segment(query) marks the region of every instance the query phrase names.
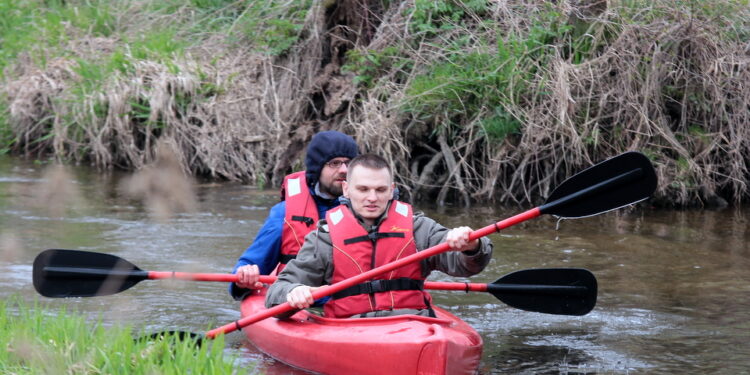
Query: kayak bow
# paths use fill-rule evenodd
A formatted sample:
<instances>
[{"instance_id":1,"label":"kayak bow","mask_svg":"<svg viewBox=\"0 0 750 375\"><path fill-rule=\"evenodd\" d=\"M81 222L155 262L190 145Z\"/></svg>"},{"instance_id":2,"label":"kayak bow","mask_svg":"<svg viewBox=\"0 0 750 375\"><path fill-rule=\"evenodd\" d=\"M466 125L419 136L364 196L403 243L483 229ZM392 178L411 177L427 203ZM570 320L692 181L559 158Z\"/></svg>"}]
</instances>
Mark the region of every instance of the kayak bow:
<instances>
[{"instance_id":1,"label":"kayak bow","mask_svg":"<svg viewBox=\"0 0 750 375\"><path fill-rule=\"evenodd\" d=\"M373 318L341 319L324 318L303 309L286 320L266 319L242 330L249 341L261 351L276 359L289 365L317 373L336 375L353 374L363 375L374 374L404 375L423 374L475 374L480 362L483 342L480 335L469 325L457 317L438 307L434 307L437 318L407 315ZM261 289L244 299L241 306L241 316L248 316L264 310L265 289Z\"/></svg>"}]
</instances>

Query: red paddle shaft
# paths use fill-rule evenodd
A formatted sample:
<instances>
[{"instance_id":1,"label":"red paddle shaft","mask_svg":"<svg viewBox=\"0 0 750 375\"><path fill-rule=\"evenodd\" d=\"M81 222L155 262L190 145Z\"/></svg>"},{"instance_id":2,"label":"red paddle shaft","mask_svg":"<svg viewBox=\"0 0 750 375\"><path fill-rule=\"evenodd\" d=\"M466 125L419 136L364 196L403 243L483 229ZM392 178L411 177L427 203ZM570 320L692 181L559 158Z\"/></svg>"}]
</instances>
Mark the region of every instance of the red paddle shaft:
<instances>
[{"instance_id":1,"label":"red paddle shaft","mask_svg":"<svg viewBox=\"0 0 750 375\"><path fill-rule=\"evenodd\" d=\"M473 283L451 282L424 282L424 289L435 290L446 290L465 291L484 292L488 291L488 283Z\"/></svg>"},{"instance_id":2,"label":"red paddle shaft","mask_svg":"<svg viewBox=\"0 0 750 375\"><path fill-rule=\"evenodd\" d=\"M148 271L148 279L154 280L159 279L174 279L192 281L206 281L229 282L237 282L239 277L235 274L217 273L193 273L164 271ZM261 275L259 281L263 283L272 283L276 280L276 276L271 276Z\"/></svg>"},{"instance_id":3,"label":"red paddle shaft","mask_svg":"<svg viewBox=\"0 0 750 375\"><path fill-rule=\"evenodd\" d=\"M449 250L448 244L444 242L396 261L381 266L334 284L317 289L311 294L315 300L328 296L370 279L408 264L422 260ZM290 311L294 309L287 302L273 307L209 331L205 334L209 338L214 338L221 333L225 334L242 328L262 320ZM527 211L470 233L469 237L470 241L483 237L524 221L540 216L541 212L538 206Z\"/></svg>"}]
</instances>

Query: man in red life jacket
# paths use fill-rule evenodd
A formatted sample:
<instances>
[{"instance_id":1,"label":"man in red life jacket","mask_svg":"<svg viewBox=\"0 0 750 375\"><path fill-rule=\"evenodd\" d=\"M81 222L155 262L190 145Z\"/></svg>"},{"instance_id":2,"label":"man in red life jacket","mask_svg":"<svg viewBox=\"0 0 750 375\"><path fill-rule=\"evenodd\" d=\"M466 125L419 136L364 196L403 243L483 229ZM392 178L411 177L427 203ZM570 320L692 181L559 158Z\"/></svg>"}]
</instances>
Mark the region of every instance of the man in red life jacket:
<instances>
[{"instance_id":1,"label":"man in red life jacket","mask_svg":"<svg viewBox=\"0 0 750 375\"><path fill-rule=\"evenodd\" d=\"M319 219L323 218L328 210L338 205L347 171L347 163L358 154L357 146L352 137L336 131L324 131L314 135L308 147L305 159L306 170L285 176L282 186L282 201L271 208L269 216L251 245L238 260L233 272L239 276L239 282L230 284L229 291L233 298L240 300L246 296L250 288L256 288L261 286L258 280L259 275L271 273L277 266L281 268L296 256L307 234L315 229Z\"/></svg>"},{"instance_id":2,"label":"man in red life jacket","mask_svg":"<svg viewBox=\"0 0 750 375\"><path fill-rule=\"evenodd\" d=\"M435 269L454 276L470 276L482 271L492 257L492 245L488 238L469 241L470 227L461 227L450 230L423 215L413 213L410 205L393 199L394 186L391 168L382 157L366 153L350 161L346 183L342 187L348 201L326 213L325 221L320 222L317 230L308 235L296 259L291 261L268 291L265 306L270 307L286 302L298 309L307 308L313 303L312 292L316 287L337 282L444 242L448 243L451 250L384 274L371 281L360 284L337 293L324 305L325 316L341 318L383 316L405 314L432 315L429 296L423 289L424 279Z\"/></svg>"}]
</instances>

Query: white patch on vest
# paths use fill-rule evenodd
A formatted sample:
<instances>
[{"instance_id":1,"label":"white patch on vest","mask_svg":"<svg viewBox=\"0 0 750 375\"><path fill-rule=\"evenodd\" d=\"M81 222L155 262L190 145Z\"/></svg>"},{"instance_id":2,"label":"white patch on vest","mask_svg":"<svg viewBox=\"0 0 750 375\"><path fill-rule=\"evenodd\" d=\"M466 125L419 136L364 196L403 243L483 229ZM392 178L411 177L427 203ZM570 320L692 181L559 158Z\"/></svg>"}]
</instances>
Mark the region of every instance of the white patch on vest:
<instances>
[{"instance_id":1,"label":"white patch on vest","mask_svg":"<svg viewBox=\"0 0 750 375\"><path fill-rule=\"evenodd\" d=\"M395 211L405 217L407 217L408 213L408 207L404 204L400 202L396 202L396 206Z\"/></svg>"},{"instance_id":2,"label":"white patch on vest","mask_svg":"<svg viewBox=\"0 0 750 375\"><path fill-rule=\"evenodd\" d=\"M343 218L343 214L341 210L341 209L335 211L330 214L330 219L333 225L335 225L339 223Z\"/></svg>"},{"instance_id":3,"label":"white patch on vest","mask_svg":"<svg viewBox=\"0 0 750 375\"><path fill-rule=\"evenodd\" d=\"M288 196L294 196L300 193L301 191L300 183L300 179L298 178L294 178L296 179L289 179L287 182L287 188Z\"/></svg>"}]
</instances>

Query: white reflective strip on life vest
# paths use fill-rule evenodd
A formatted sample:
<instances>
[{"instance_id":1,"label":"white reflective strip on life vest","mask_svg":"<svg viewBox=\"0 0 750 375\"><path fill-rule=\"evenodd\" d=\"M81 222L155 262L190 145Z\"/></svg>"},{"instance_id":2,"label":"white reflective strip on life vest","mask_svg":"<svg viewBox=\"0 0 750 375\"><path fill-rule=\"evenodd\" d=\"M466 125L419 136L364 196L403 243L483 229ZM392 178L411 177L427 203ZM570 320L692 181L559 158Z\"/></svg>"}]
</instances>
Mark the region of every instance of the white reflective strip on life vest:
<instances>
[{"instance_id":1,"label":"white reflective strip on life vest","mask_svg":"<svg viewBox=\"0 0 750 375\"><path fill-rule=\"evenodd\" d=\"M294 196L300 193L301 193L300 178L296 178L294 179L289 179L287 182L287 188L288 196Z\"/></svg>"},{"instance_id":2,"label":"white reflective strip on life vest","mask_svg":"<svg viewBox=\"0 0 750 375\"><path fill-rule=\"evenodd\" d=\"M332 222L333 225L335 225L339 223L343 218L344 216L342 211L340 210L342 209L338 209L330 214L330 218Z\"/></svg>"},{"instance_id":3,"label":"white reflective strip on life vest","mask_svg":"<svg viewBox=\"0 0 750 375\"><path fill-rule=\"evenodd\" d=\"M408 207L404 204L400 202L397 201L395 211L405 217L407 217L408 213Z\"/></svg>"}]
</instances>

